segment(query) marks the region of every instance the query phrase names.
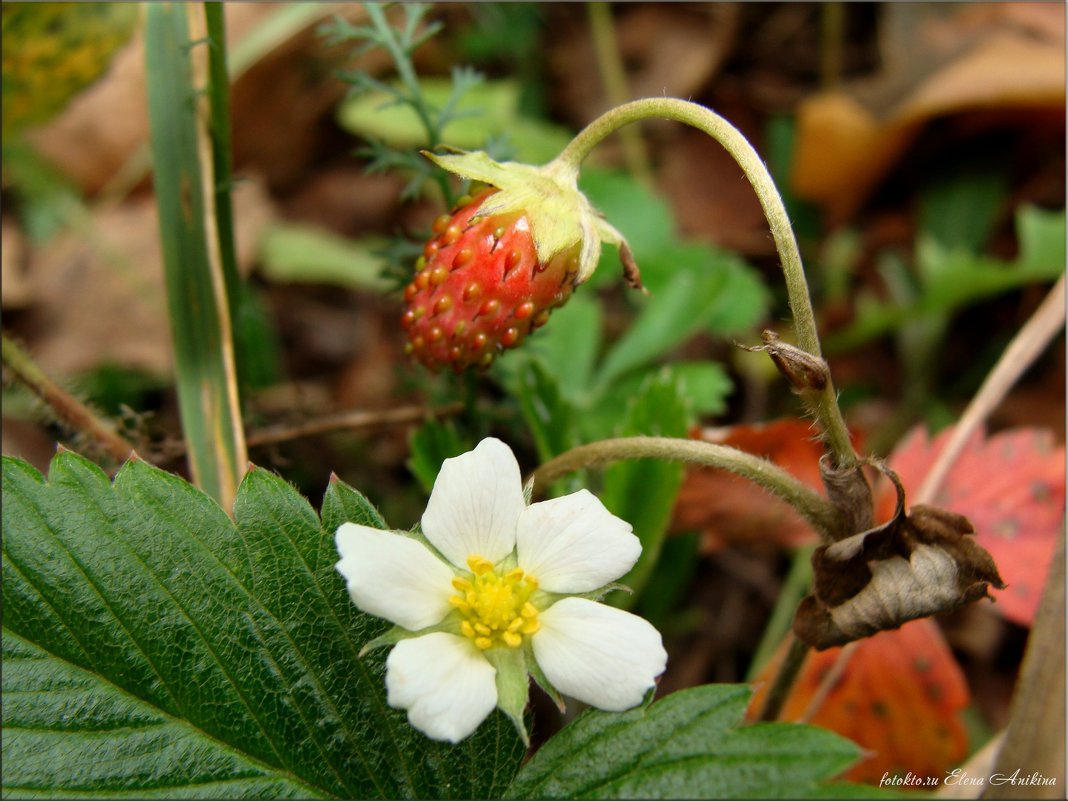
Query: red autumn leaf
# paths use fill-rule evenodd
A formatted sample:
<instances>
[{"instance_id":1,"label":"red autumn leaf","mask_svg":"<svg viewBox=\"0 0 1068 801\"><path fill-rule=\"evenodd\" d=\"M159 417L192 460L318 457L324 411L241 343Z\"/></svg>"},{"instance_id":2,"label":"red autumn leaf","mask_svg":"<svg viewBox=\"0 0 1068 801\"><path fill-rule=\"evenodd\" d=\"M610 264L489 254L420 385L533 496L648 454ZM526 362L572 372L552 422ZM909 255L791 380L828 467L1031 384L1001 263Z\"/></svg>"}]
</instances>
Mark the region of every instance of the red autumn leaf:
<instances>
[{"instance_id":1,"label":"red autumn leaf","mask_svg":"<svg viewBox=\"0 0 1068 801\"><path fill-rule=\"evenodd\" d=\"M843 777L860 782L878 783L885 773L940 778L967 754L967 734L958 714L970 701L965 679L938 627L931 619L921 619L859 641L844 671L809 722L835 731L871 751ZM810 651L781 713L782 720L797 720L805 714L816 692L843 649L833 648L820 652ZM769 685L786 650L782 647L757 678L758 687L750 706L751 719L760 709Z\"/></svg>"},{"instance_id":2,"label":"red autumn leaf","mask_svg":"<svg viewBox=\"0 0 1068 801\"><path fill-rule=\"evenodd\" d=\"M993 608L1010 620L1028 626L1032 622L1057 538L1063 529L1065 506L1065 450L1054 443L1052 433L1031 428L998 433L988 439L978 431L956 460L931 504L968 516L975 529L977 542L991 553L1008 587L1004 590L991 589L998 602ZM673 530L701 530L703 550L710 552L732 543L761 541L792 547L815 541L815 532L789 505L748 481L721 470L699 468L688 471L674 510ZM706 430L696 436L768 458L823 493L818 467L822 447L805 421L785 419L762 425ZM932 441L920 427L911 431L889 458L889 464L898 474L911 501L953 429L947 429ZM881 481L874 490L876 522L891 518L896 495L888 481Z\"/></svg>"},{"instance_id":3,"label":"red autumn leaf","mask_svg":"<svg viewBox=\"0 0 1068 801\"><path fill-rule=\"evenodd\" d=\"M967 753L967 735L957 713L970 702L966 682L936 623L927 618L858 642L846 670L811 721L847 736L874 752L847 774L853 780L878 782L886 772L941 777ZM1056 540L1064 523L1064 451L1047 432L1027 429L1000 433L988 438L977 432L951 468L932 504L966 515L974 525L978 542L992 554L1008 586L992 607L1018 623L1031 624ZM785 503L721 471L695 470L688 475L676 509L675 528L702 528L708 550L744 540L794 545L815 539L815 534ZM818 459L822 450L807 424L800 421L781 421L761 427L737 426L711 439L765 456L813 486L819 488ZM905 438L888 460L910 497L917 492L952 430L931 439L919 428ZM842 649L810 653L781 717L795 720L805 713L819 684ZM896 497L889 480L874 487L876 522L891 518ZM766 687L781 655L757 679ZM760 709L764 691L757 692L751 709Z\"/></svg>"},{"instance_id":4,"label":"red autumn leaf","mask_svg":"<svg viewBox=\"0 0 1068 801\"><path fill-rule=\"evenodd\" d=\"M1005 430L986 439L980 430L967 443L931 503L969 517L975 530L977 542L992 555L1007 586L1005 590L990 589L997 602L992 608L1015 622L1029 627L1033 621L1058 536L1063 532L1065 509L1065 447L1055 445L1051 432L1033 429ZM952 428L930 440L923 429L914 429L897 448L888 461L891 468L897 472L906 490L915 494L951 434ZM888 481L876 492L878 519L886 519L892 514L894 498Z\"/></svg>"}]
</instances>

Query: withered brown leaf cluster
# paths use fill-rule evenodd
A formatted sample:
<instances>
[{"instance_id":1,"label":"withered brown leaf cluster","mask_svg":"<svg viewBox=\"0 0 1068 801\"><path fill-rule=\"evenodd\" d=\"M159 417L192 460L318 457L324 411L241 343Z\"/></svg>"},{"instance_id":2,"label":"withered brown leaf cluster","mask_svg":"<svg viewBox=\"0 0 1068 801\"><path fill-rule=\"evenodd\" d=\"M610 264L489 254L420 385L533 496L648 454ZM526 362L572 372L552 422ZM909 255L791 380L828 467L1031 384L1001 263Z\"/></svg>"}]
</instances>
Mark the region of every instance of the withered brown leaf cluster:
<instances>
[{"instance_id":1,"label":"withered brown leaf cluster","mask_svg":"<svg viewBox=\"0 0 1068 801\"><path fill-rule=\"evenodd\" d=\"M1000 589L1005 586L989 553L975 542L972 524L961 515L935 507L916 504L906 516L904 490L895 474L883 468L895 483L898 495L896 512L889 522L818 549L813 553L813 593L802 601L792 626L797 638L817 649L839 646L884 630L897 628L907 621L952 610L987 596L990 584Z\"/></svg>"}]
</instances>

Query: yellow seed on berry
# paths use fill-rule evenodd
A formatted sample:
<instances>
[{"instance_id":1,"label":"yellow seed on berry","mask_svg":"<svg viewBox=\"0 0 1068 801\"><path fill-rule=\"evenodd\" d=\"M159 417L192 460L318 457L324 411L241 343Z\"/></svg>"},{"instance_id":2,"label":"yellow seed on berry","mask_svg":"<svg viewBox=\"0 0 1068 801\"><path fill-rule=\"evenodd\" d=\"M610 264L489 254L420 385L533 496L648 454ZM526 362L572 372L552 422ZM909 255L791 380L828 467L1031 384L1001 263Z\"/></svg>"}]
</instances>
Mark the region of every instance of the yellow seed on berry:
<instances>
[{"instance_id":1,"label":"yellow seed on berry","mask_svg":"<svg viewBox=\"0 0 1068 801\"><path fill-rule=\"evenodd\" d=\"M459 269L467 266L474 260L474 251L470 248L465 247L460 249L453 260L453 269Z\"/></svg>"},{"instance_id":2,"label":"yellow seed on berry","mask_svg":"<svg viewBox=\"0 0 1068 801\"><path fill-rule=\"evenodd\" d=\"M463 290L462 298L464 302L471 302L477 299L481 294L481 286L476 282L471 282Z\"/></svg>"},{"instance_id":3,"label":"yellow seed on berry","mask_svg":"<svg viewBox=\"0 0 1068 801\"><path fill-rule=\"evenodd\" d=\"M517 249L512 249L507 255L505 262L505 270L506 274L518 267L522 260L523 256L522 252Z\"/></svg>"}]
</instances>

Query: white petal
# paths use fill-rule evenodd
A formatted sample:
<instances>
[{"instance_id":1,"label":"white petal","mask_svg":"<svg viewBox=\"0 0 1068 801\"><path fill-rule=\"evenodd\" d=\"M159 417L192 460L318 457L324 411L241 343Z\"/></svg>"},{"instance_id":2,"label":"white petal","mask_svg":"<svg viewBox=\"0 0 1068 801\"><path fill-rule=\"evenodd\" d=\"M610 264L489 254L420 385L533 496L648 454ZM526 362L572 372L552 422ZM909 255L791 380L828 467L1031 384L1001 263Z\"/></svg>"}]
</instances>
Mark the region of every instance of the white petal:
<instances>
[{"instance_id":1,"label":"white petal","mask_svg":"<svg viewBox=\"0 0 1068 801\"><path fill-rule=\"evenodd\" d=\"M577 593L592 591L624 575L636 562L641 552L641 545L630 524L611 514L595 496L583 489L573 494L531 505L521 515L517 532L518 565L536 578L541 588L550 592Z\"/></svg>"},{"instance_id":2,"label":"white petal","mask_svg":"<svg viewBox=\"0 0 1068 801\"><path fill-rule=\"evenodd\" d=\"M518 519L525 506L518 463L509 447L495 438L486 438L472 451L444 461L435 483L427 508L422 517L422 529L425 536L447 559L460 568L467 569L467 557L477 554L495 563L511 552L515 545L515 532Z\"/></svg>"},{"instance_id":3,"label":"white petal","mask_svg":"<svg viewBox=\"0 0 1068 801\"><path fill-rule=\"evenodd\" d=\"M451 609L448 599L454 591L451 585L455 573L422 544L404 535L352 523L344 523L337 530L335 540L341 558L336 567L346 580L351 599L362 611L388 620L407 629L415 631L440 622Z\"/></svg>"},{"instance_id":4,"label":"white petal","mask_svg":"<svg viewBox=\"0 0 1068 801\"><path fill-rule=\"evenodd\" d=\"M497 702L494 668L469 640L452 634L438 632L402 641L393 648L386 662L387 701L391 707L408 710L408 721L430 738L456 743L471 734L494 708Z\"/></svg>"},{"instance_id":5,"label":"white petal","mask_svg":"<svg viewBox=\"0 0 1068 801\"><path fill-rule=\"evenodd\" d=\"M564 598L540 614L541 628L531 639L534 655L545 676L561 693L607 711L623 711L639 704L648 690L654 686L656 677L665 669L667 657L658 631L644 619L621 610L581 598Z\"/></svg>"}]
</instances>

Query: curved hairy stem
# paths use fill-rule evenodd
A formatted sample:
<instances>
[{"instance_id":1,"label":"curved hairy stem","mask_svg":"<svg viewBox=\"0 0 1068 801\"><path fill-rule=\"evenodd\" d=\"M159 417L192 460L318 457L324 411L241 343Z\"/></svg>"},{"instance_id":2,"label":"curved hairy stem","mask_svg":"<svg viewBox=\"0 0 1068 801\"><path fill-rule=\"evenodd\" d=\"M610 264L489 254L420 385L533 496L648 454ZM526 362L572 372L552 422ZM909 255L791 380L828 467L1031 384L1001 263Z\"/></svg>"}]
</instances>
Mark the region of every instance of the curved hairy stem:
<instances>
[{"instance_id":1,"label":"curved hairy stem","mask_svg":"<svg viewBox=\"0 0 1068 801\"><path fill-rule=\"evenodd\" d=\"M751 480L788 502L820 532L828 533L834 530L836 518L833 508L823 497L778 466L764 459L727 446L687 439L642 436L603 440L574 448L550 460L532 474L536 492L564 474L583 468L597 466L621 460L652 458L724 469Z\"/></svg>"},{"instance_id":2,"label":"curved hairy stem","mask_svg":"<svg viewBox=\"0 0 1068 801\"><path fill-rule=\"evenodd\" d=\"M753 147L742 134L721 116L698 104L674 98L648 98L624 104L609 111L591 123L573 139L557 160L577 167L602 140L621 127L638 120L661 118L677 121L701 130L721 144L742 168L755 191L767 219L782 265L799 347L816 358L821 358L821 349L813 311L799 251L785 207L768 170ZM858 464L832 383L828 380L819 392L806 393L806 397L823 429L835 468L853 469Z\"/></svg>"}]
</instances>

